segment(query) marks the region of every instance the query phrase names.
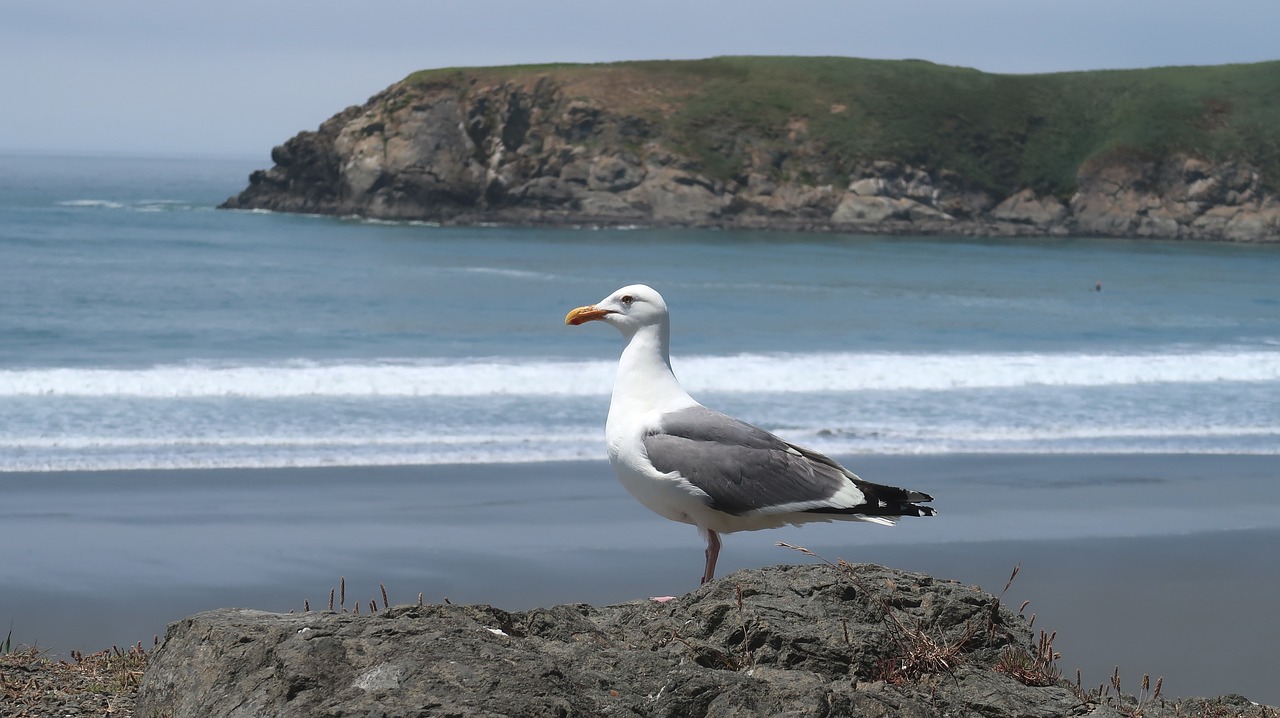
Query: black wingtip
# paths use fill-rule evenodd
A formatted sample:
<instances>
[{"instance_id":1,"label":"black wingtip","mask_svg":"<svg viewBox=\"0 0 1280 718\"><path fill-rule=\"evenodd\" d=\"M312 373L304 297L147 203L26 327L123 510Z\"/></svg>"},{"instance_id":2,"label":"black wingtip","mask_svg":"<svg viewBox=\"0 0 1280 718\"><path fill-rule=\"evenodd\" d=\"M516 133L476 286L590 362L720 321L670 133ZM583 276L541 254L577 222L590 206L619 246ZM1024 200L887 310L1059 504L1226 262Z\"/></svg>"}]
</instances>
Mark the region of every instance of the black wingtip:
<instances>
[{"instance_id":1,"label":"black wingtip","mask_svg":"<svg viewBox=\"0 0 1280 718\"><path fill-rule=\"evenodd\" d=\"M806 513L816 513L850 515L875 516L890 518L897 517L925 517L937 515L937 511L932 507L903 502L876 506L867 504L846 508L824 507L806 510Z\"/></svg>"}]
</instances>

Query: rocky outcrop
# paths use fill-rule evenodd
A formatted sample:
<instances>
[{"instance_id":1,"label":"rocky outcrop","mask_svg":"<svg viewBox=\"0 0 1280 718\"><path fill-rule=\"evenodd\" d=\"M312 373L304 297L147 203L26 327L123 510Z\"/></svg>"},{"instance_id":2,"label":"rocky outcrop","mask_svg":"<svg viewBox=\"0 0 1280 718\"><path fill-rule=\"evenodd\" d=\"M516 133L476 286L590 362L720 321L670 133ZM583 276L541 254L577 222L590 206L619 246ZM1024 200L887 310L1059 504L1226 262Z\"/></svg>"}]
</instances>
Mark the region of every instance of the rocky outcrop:
<instances>
[{"instance_id":1,"label":"rocky outcrop","mask_svg":"<svg viewBox=\"0 0 1280 718\"><path fill-rule=\"evenodd\" d=\"M1177 154L1162 161L1135 158L1102 166L1084 168L1078 179L1078 191L1070 202L1071 217L1080 232L1099 235L1171 238L1220 239L1239 241L1275 241L1280 238L1280 198L1261 190L1259 172L1241 163L1231 162L1215 165L1197 158Z\"/></svg>"},{"instance_id":2,"label":"rocky outcrop","mask_svg":"<svg viewBox=\"0 0 1280 718\"><path fill-rule=\"evenodd\" d=\"M1049 233L1065 231L1064 221L1068 213L1067 207L1053 197L1038 197L1031 189L1024 189L1001 202L991 212L991 217L996 221L1030 226Z\"/></svg>"},{"instance_id":3,"label":"rocky outcrop","mask_svg":"<svg viewBox=\"0 0 1280 718\"><path fill-rule=\"evenodd\" d=\"M811 137L805 119L795 118L773 138L722 128L702 129L697 137L712 148L701 153L689 149L690 132L677 130L679 94L668 87L646 86L644 74L611 83L548 73L525 72L509 74L447 75L398 83L361 106L348 108L313 131L300 133L273 151L274 168L252 173L248 187L223 207L466 224L718 227L885 233L992 235L1083 235L1280 242L1280 198L1266 190L1258 171L1243 159L1212 162L1185 152L1155 159L1116 151L1087 161L1078 171L1074 197L1039 196L1026 186L995 194L953 169L870 158L849 169L832 165L823 143Z\"/></svg>"},{"instance_id":4,"label":"rocky outcrop","mask_svg":"<svg viewBox=\"0 0 1280 718\"><path fill-rule=\"evenodd\" d=\"M400 606L361 616L331 611L281 615L233 608L200 614L171 625L162 645L153 653L137 697L137 714L229 718L327 716L702 716L794 715L945 716L958 715L1081 716L1137 715L1137 699L1087 694L1057 678L1050 638L1033 642L1027 622L987 593L951 582L874 566L777 567L736 573L671 602L642 601L602 608L578 604L512 613L485 606ZM1147 694L1140 715L1192 715L1194 702L1158 702ZM1236 697L1216 700L1214 715L1263 715L1263 708Z\"/></svg>"}]
</instances>

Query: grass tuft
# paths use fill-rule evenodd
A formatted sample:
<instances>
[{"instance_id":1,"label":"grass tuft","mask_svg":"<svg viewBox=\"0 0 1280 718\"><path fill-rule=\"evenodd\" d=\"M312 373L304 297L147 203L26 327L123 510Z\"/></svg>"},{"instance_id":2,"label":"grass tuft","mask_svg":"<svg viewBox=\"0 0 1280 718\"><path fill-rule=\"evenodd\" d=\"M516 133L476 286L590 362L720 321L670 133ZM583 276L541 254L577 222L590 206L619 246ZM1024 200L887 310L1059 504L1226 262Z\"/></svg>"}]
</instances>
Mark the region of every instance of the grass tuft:
<instances>
[{"instance_id":1,"label":"grass tuft","mask_svg":"<svg viewBox=\"0 0 1280 718\"><path fill-rule=\"evenodd\" d=\"M1057 632L1049 633L1041 630L1036 646L1029 650L1025 646L1010 645L1005 647L997 659L994 669L1010 675L1026 686L1047 686L1058 685L1062 681L1061 671L1056 662L1062 655L1052 647Z\"/></svg>"}]
</instances>

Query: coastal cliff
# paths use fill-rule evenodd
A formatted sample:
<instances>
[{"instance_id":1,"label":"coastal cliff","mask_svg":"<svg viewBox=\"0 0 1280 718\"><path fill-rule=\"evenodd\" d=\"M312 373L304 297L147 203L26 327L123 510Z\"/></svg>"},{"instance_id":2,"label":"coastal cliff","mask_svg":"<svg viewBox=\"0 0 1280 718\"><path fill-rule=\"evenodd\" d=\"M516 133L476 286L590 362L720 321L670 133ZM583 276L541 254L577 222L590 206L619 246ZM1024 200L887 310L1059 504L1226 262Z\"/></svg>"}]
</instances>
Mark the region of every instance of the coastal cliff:
<instances>
[{"instance_id":1,"label":"coastal cliff","mask_svg":"<svg viewBox=\"0 0 1280 718\"><path fill-rule=\"evenodd\" d=\"M138 692L136 714L223 718L261 716L696 716L704 718L758 715L835 716L1130 716L1269 716L1276 711L1236 695L1206 700L1165 698L1159 681L1123 679L1137 694L1122 694L1119 670L1106 685L1083 686L1059 673L1052 634L1032 635L1030 623L995 596L954 582L877 566L840 564L740 571L667 603L647 600L606 607L573 604L511 613L487 606L432 605L400 606L357 613L327 611L281 614L230 608L199 614L170 625L163 643L152 655Z\"/></svg>"},{"instance_id":2,"label":"coastal cliff","mask_svg":"<svg viewBox=\"0 0 1280 718\"><path fill-rule=\"evenodd\" d=\"M465 224L713 227L883 233L993 235L1079 235L1280 242L1280 122L1264 98L1280 95L1280 63L1030 76L994 75L914 61L889 62L831 58L718 58L700 61L442 70L417 73L272 150L273 168L252 173L248 187L222 207Z\"/></svg>"}]
</instances>

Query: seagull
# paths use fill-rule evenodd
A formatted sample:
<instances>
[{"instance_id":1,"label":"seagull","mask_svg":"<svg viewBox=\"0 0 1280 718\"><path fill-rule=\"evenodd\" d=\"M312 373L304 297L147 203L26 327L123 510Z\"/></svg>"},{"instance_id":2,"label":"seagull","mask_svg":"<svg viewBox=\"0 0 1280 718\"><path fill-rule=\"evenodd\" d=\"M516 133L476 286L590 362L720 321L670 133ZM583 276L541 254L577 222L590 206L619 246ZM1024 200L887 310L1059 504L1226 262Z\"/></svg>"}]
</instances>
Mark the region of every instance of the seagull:
<instances>
[{"instance_id":1,"label":"seagull","mask_svg":"<svg viewBox=\"0 0 1280 718\"><path fill-rule=\"evenodd\" d=\"M621 484L641 504L666 519L695 526L706 543L703 585L713 579L721 544L720 534L836 520L861 521L893 526L899 516L933 516L935 509L916 503L933 501L929 494L865 481L827 456L790 443L765 430L701 405L683 389L671 369L669 311L661 295L649 286L638 284L621 288L598 303L573 309L564 320L568 326L600 321L618 328L627 343L620 356L605 432L608 456Z\"/></svg>"}]
</instances>

